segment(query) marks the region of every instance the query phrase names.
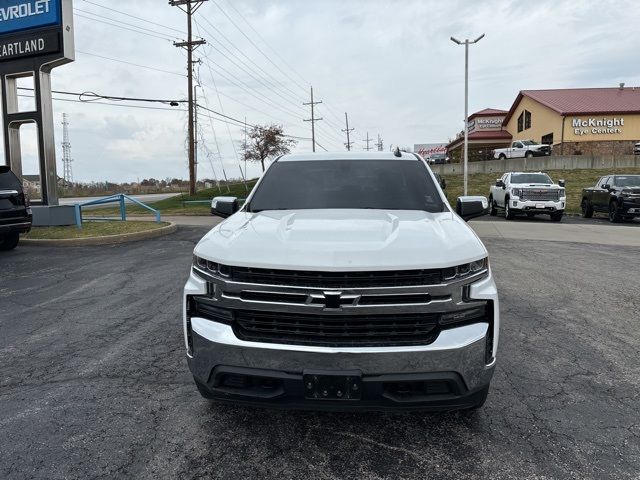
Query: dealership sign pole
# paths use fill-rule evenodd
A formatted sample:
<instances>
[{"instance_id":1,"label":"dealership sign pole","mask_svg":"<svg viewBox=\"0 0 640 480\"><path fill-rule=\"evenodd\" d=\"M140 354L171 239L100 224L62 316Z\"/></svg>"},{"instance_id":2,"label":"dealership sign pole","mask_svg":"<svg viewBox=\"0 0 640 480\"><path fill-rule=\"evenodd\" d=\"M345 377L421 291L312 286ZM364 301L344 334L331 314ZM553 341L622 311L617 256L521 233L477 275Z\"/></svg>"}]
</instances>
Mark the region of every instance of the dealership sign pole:
<instances>
[{"instance_id":1,"label":"dealership sign pole","mask_svg":"<svg viewBox=\"0 0 640 480\"><path fill-rule=\"evenodd\" d=\"M33 122L37 126L39 168L43 205L58 205L52 99L50 73L53 68L74 61L73 0L0 0L0 78L2 91L3 131L5 146L5 161L19 178L23 176L20 140L20 126ZM17 81L21 78L33 78L35 109L22 112L19 108Z\"/></svg>"}]
</instances>

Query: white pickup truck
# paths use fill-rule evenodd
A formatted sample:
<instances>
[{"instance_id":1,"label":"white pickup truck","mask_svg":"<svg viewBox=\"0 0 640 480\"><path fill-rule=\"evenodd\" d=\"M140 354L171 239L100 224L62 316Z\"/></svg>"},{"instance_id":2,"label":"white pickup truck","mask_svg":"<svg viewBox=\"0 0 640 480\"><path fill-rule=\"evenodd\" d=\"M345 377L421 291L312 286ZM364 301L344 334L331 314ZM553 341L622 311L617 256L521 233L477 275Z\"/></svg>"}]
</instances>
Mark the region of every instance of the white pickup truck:
<instances>
[{"instance_id":1,"label":"white pickup truck","mask_svg":"<svg viewBox=\"0 0 640 480\"><path fill-rule=\"evenodd\" d=\"M398 152L357 152L293 154L280 157L272 163L241 207L235 198L217 197L212 204L215 214L227 218L211 230L196 246L189 277L184 289L183 324L187 360L198 389L205 398L237 404L337 410L370 409L476 409L484 403L495 366L499 323L498 297L485 246L464 220L488 213L487 197L461 197L453 210L426 162L417 154Z\"/></svg>"},{"instance_id":2,"label":"white pickup truck","mask_svg":"<svg viewBox=\"0 0 640 480\"><path fill-rule=\"evenodd\" d=\"M566 195L564 179L555 184L547 174L542 172L506 172L490 189L489 200L491 207L490 215L495 216L498 209L504 209L506 219L510 220L520 213L526 214L529 218L539 214L549 214L552 221L561 221L566 205Z\"/></svg>"},{"instance_id":3,"label":"white pickup truck","mask_svg":"<svg viewBox=\"0 0 640 480\"><path fill-rule=\"evenodd\" d=\"M531 140L525 140L521 141L515 141L508 147L493 150L493 155L494 159L517 158L530 158L536 156L547 156L551 154L551 146L547 144L539 144Z\"/></svg>"}]
</instances>

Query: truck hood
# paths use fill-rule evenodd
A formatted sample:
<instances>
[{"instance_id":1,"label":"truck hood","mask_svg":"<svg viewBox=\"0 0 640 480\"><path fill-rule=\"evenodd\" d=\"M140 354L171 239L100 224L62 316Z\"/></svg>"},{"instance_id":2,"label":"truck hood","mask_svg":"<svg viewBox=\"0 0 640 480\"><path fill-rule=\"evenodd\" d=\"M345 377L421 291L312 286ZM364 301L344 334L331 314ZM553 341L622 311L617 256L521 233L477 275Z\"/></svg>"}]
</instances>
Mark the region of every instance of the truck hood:
<instances>
[{"instance_id":1,"label":"truck hood","mask_svg":"<svg viewBox=\"0 0 640 480\"><path fill-rule=\"evenodd\" d=\"M542 188L557 189L561 188L560 186L556 184L536 183L523 183L519 184L514 183L510 184L511 187L522 188Z\"/></svg>"},{"instance_id":2,"label":"truck hood","mask_svg":"<svg viewBox=\"0 0 640 480\"><path fill-rule=\"evenodd\" d=\"M194 252L197 256L227 265L263 268L326 271L360 271L440 268L469 262L487 256L487 251L472 229L459 217L452 212L432 213L419 211L342 209L326 210L305 210L265 211L257 213L238 212L211 230L197 245Z\"/></svg>"}]
</instances>

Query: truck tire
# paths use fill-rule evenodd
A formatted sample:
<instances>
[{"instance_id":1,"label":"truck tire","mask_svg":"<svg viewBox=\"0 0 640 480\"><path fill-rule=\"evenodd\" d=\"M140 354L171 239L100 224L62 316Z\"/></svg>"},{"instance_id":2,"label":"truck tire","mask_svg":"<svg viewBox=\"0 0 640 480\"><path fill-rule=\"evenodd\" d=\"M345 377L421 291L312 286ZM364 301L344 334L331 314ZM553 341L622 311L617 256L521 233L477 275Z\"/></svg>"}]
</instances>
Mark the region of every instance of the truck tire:
<instances>
[{"instance_id":1,"label":"truck tire","mask_svg":"<svg viewBox=\"0 0 640 480\"><path fill-rule=\"evenodd\" d=\"M556 222L560 222L562 219L564 211L558 211L551 214L550 213L550 217L551 221Z\"/></svg>"},{"instance_id":2,"label":"truck tire","mask_svg":"<svg viewBox=\"0 0 640 480\"><path fill-rule=\"evenodd\" d=\"M501 159L506 159L506 155L504 153L500 153L498 158Z\"/></svg>"},{"instance_id":3,"label":"truck tire","mask_svg":"<svg viewBox=\"0 0 640 480\"><path fill-rule=\"evenodd\" d=\"M618 212L618 208L616 200L609 203L609 219L611 223L619 223L623 221L623 219Z\"/></svg>"},{"instance_id":4,"label":"truck tire","mask_svg":"<svg viewBox=\"0 0 640 480\"><path fill-rule=\"evenodd\" d=\"M585 218L592 218L594 211L590 203L587 198L584 198L581 203L581 207L582 217Z\"/></svg>"},{"instance_id":5,"label":"truck tire","mask_svg":"<svg viewBox=\"0 0 640 480\"><path fill-rule=\"evenodd\" d=\"M534 155L533 154L531 151L527 151L525 154L525 157L528 158L533 158Z\"/></svg>"},{"instance_id":6,"label":"truck tire","mask_svg":"<svg viewBox=\"0 0 640 480\"><path fill-rule=\"evenodd\" d=\"M510 201L509 197L505 197L505 219L508 220L512 220L515 216L515 214L509 205L509 201Z\"/></svg>"},{"instance_id":7,"label":"truck tire","mask_svg":"<svg viewBox=\"0 0 640 480\"><path fill-rule=\"evenodd\" d=\"M6 251L14 249L18 245L19 241L19 233L13 233L6 236L0 238L0 251Z\"/></svg>"},{"instance_id":8,"label":"truck tire","mask_svg":"<svg viewBox=\"0 0 640 480\"><path fill-rule=\"evenodd\" d=\"M495 202L492 196L489 197L490 209L490 216L497 216L497 210Z\"/></svg>"}]
</instances>

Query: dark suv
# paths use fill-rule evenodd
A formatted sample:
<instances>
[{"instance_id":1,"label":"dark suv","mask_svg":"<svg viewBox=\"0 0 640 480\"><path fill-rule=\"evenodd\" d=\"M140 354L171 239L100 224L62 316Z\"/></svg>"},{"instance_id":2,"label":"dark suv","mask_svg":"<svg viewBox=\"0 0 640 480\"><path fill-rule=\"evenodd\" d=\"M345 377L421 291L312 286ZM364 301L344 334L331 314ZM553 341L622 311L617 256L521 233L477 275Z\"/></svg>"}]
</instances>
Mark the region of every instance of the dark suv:
<instances>
[{"instance_id":1,"label":"dark suv","mask_svg":"<svg viewBox=\"0 0 640 480\"><path fill-rule=\"evenodd\" d=\"M10 170L8 166L0 166L0 250L10 250L16 247L19 241L19 234L30 231L32 223L32 212L27 198L24 192L22 184L16 175Z\"/></svg>"}]
</instances>

